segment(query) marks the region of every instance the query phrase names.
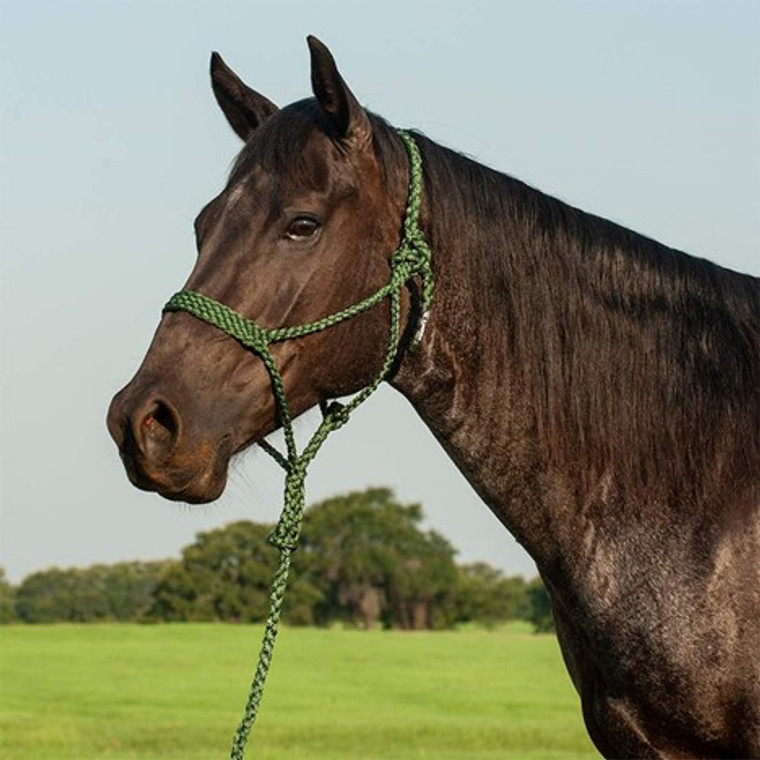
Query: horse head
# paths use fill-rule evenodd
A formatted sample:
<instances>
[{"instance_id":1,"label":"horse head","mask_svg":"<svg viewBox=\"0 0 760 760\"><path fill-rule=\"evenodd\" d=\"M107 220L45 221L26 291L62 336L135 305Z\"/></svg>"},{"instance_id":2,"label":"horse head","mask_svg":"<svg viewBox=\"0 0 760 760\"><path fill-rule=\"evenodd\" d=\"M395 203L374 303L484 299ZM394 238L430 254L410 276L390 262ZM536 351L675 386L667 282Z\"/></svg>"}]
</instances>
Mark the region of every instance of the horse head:
<instances>
[{"instance_id":1,"label":"horse head","mask_svg":"<svg viewBox=\"0 0 760 760\"><path fill-rule=\"evenodd\" d=\"M202 209L195 222L198 257L184 289L202 293L267 328L308 323L353 304L388 282L389 256L398 244L405 201L406 174L403 146L388 126L362 108L342 78L327 47L310 36L312 97L281 109L243 83L216 53L211 56L211 75L214 94L231 127L245 143L223 191ZM136 376L112 400L107 423L131 480L137 486L176 500L201 503L216 499L224 490L230 457L272 432L279 423L270 378L259 356L228 335L187 313L166 311ZM381 367L387 343L389 308L387 300L332 328L271 345L271 354L279 369L292 416L329 399L366 387ZM404 321L411 309L407 292L402 299Z\"/></svg>"}]
</instances>

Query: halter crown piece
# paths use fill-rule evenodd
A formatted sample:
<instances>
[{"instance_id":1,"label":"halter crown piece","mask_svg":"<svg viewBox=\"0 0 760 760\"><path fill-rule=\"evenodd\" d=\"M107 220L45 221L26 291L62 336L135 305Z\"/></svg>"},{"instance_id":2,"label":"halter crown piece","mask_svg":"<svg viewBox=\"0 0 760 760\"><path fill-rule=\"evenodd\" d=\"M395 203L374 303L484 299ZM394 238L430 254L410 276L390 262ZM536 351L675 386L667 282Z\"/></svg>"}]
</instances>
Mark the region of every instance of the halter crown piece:
<instances>
[{"instance_id":1,"label":"halter crown piece","mask_svg":"<svg viewBox=\"0 0 760 760\"><path fill-rule=\"evenodd\" d=\"M218 328L258 354L268 371L280 423L283 428L287 451L284 455L264 440L260 444L285 471L284 506L279 520L268 541L279 550L280 558L271 586L269 612L257 665L242 719L233 740L230 760L243 760L248 737L256 719L276 639L292 554L298 543L305 504L305 480L308 466L329 434L345 424L354 410L369 397L389 374L398 354L401 335L401 296L404 286L415 277L420 277L422 312L414 339L415 343L421 340L432 302L434 283L431 262L432 255L419 224L422 183L422 157L414 139L408 132L397 130L409 155L409 187L400 246L389 258L391 273L389 282L369 297L336 313L305 325L276 328L264 328L214 299L193 291L182 291L172 296L164 308L164 312L185 311ZM323 420L300 454L297 448L283 381L269 348L272 343L300 337L326 329L370 309L386 298L390 298L390 331L388 345L382 367L373 381L345 404L334 402L323 408Z\"/></svg>"}]
</instances>

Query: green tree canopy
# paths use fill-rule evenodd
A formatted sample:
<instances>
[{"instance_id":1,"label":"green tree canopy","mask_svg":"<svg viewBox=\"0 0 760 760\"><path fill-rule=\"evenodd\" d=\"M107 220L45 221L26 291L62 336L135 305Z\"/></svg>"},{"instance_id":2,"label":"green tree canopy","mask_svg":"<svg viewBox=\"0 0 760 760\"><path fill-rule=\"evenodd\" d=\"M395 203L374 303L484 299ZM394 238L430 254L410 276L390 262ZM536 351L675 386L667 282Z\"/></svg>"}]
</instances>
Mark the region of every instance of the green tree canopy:
<instances>
[{"instance_id":1,"label":"green tree canopy","mask_svg":"<svg viewBox=\"0 0 760 760\"><path fill-rule=\"evenodd\" d=\"M0 624L5 624L15 622L18 618L15 606L15 589L7 580L5 569L0 566Z\"/></svg>"},{"instance_id":2,"label":"green tree canopy","mask_svg":"<svg viewBox=\"0 0 760 760\"><path fill-rule=\"evenodd\" d=\"M287 623L328 625L337 621L369 628L379 625L404 629L438 628L471 622L489 625L516 618L532 620L538 632L554 628L549 597L539 578L527 584L522 577L505 577L501 571L483 562L456 567L454 547L438 532L424 529L421 505L401 503L388 488L373 488L328 499L307 508L283 610L283 619ZM31 574L14 590L0 568L0 623L19 619L26 622L125 620L262 622L268 614L270 587L278 560L277 551L267 540L274 526L241 520L222 528L198 534L194 542L183 549L180 559L157 562L128 562L84 568L51 569Z\"/></svg>"},{"instance_id":3,"label":"green tree canopy","mask_svg":"<svg viewBox=\"0 0 760 760\"><path fill-rule=\"evenodd\" d=\"M296 570L307 574L322 593L322 600L316 607L317 619L323 623L338 620L358 621L366 628L382 623L388 627L425 628L446 624L444 599L452 590L456 576L453 547L438 533L421 530L422 510L418 504L400 504L388 488L374 488L333 498L311 506L306 512L300 547L295 558Z\"/></svg>"},{"instance_id":4,"label":"green tree canopy","mask_svg":"<svg viewBox=\"0 0 760 760\"><path fill-rule=\"evenodd\" d=\"M457 621L483 623L489 626L512 619L527 619L530 613L530 604L526 594L527 588L526 581L521 576L507 577L499 570L484 562L478 562L458 567L458 579L455 603L455 614Z\"/></svg>"},{"instance_id":5,"label":"green tree canopy","mask_svg":"<svg viewBox=\"0 0 760 760\"><path fill-rule=\"evenodd\" d=\"M536 577L528 585L527 593L530 604L530 612L528 620L533 623L534 627L536 633L554 632L555 627L550 596L541 578Z\"/></svg>"},{"instance_id":6,"label":"green tree canopy","mask_svg":"<svg viewBox=\"0 0 760 760\"><path fill-rule=\"evenodd\" d=\"M269 587L277 562L277 550L266 541L273 526L245 521L239 521L222 528L198 534L194 543L183 550L181 559L168 566L153 595L153 603L147 613L147 618L176 621L205 621L258 622L264 620L268 612ZM287 622L305 624L313 622L311 610L319 595L306 578L293 577L291 581L283 617Z\"/></svg>"},{"instance_id":7,"label":"green tree canopy","mask_svg":"<svg viewBox=\"0 0 760 760\"><path fill-rule=\"evenodd\" d=\"M89 622L101 620L133 620L150 604L152 592L164 567L164 562L126 562L110 565L96 565L86 568L51 569L37 572L26 577L16 591L16 610L20 618L26 622L39 623L63 621L76 622Z\"/></svg>"}]
</instances>

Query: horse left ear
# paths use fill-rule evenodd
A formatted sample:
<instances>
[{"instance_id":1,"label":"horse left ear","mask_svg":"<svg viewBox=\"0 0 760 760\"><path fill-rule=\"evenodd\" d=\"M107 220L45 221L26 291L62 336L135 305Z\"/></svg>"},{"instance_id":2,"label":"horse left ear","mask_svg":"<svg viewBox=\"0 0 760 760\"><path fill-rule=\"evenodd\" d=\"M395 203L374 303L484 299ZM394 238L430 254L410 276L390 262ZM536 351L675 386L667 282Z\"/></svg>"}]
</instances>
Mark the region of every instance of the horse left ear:
<instances>
[{"instance_id":1,"label":"horse left ear","mask_svg":"<svg viewBox=\"0 0 760 760\"><path fill-rule=\"evenodd\" d=\"M368 116L342 78L332 55L327 47L315 37L310 35L307 39L311 56L311 79L313 92L320 107L327 119L334 136L356 145L367 143L371 138L372 132Z\"/></svg>"},{"instance_id":2,"label":"horse left ear","mask_svg":"<svg viewBox=\"0 0 760 760\"><path fill-rule=\"evenodd\" d=\"M212 52L210 69L213 91L219 105L226 117L231 127L242 140L247 141L258 126L279 110L272 102L247 86L226 64L222 58L217 52Z\"/></svg>"}]
</instances>

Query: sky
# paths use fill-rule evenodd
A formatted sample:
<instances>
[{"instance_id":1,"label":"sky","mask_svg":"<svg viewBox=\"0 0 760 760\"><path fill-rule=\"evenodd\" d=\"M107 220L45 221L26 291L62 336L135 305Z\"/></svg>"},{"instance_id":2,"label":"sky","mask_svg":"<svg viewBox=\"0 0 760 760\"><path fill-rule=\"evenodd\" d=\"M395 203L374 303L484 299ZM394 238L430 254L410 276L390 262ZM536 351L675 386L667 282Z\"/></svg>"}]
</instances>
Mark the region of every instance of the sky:
<instances>
[{"instance_id":1,"label":"sky","mask_svg":"<svg viewBox=\"0 0 760 760\"><path fill-rule=\"evenodd\" d=\"M280 105L310 95L306 34L314 33L330 47L345 78L361 102L399 126L416 127L437 140L577 206L724 266L760 276L760 2L483 1L305 2L0 1L0 563L14 583L37 569L177 556L196 534L241 519L274 521L281 506L282 472L261 452L252 451L235 464L226 494L212 506L178 505L130 487L104 424L110 398L135 373L168 297L181 286L195 261L192 221L202 206L220 191L240 144L214 103L208 80L208 55L216 49L249 84ZM422 503L427 526L441 532L459 549L459 562L483 560L511 573L535 574L534 564L472 491L404 398L386 386L328 441L309 472L308 502L373 485L390 485L402 501ZM313 415L298 426L303 435L313 426Z\"/></svg>"}]
</instances>

